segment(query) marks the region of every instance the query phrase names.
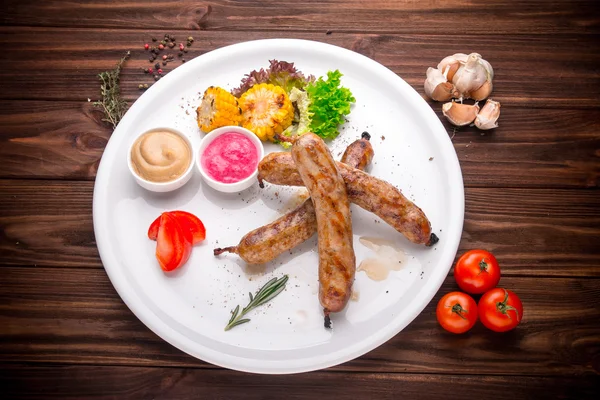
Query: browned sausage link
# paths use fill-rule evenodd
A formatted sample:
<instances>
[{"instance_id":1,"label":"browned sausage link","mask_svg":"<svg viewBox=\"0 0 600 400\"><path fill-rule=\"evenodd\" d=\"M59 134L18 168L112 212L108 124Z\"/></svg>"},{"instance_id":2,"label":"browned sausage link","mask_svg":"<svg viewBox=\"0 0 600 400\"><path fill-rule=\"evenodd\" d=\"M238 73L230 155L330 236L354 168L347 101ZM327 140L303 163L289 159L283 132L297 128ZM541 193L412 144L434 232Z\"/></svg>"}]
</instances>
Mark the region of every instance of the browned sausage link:
<instances>
[{"instance_id":1,"label":"browned sausage link","mask_svg":"<svg viewBox=\"0 0 600 400\"><path fill-rule=\"evenodd\" d=\"M246 262L250 264L261 264L271 261L283 253L299 245L311 237L317 230L316 218L312 201L308 199L302 205L271 223L256 229L245 235L237 246L214 249L214 256L227 252L236 253ZM363 169L370 164L374 154L373 149L369 141L369 136L365 132L360 140L354 142L348 146L342 158L343 163ZM297 173L294 163L294 172Z\"/></svg>"},{"instance_id":2,"label":"browned sausage link","mask_svg":"<svg viewBox=\"0 0 600 400\"><path fill-rule=\"evenodd\" d=\"M395 187L389 183L358 170L339 163L337 166L346 184L348 196L351 202L370 212L374 213L399 232L403 234L411 241L418 244L432 245L438 241L437 236L431 232L431 225L425 214L419 207L409 200ZM291 155L285 152L271 153L269 159L263 159L259 165L259 178L270 183L280 185L299 186L304 185L298 174Z\"/></svg>"},{"instance_id":3,"label":"browned sausage link","mask_svg":"<svg viewBox=\"0 0 600 400\"><path fill-rule=\"evenodd\" d=\"M311 196L316 214L317 226L319 261L319 280L320 284L319 299L324 309L326 326L329 324L329 313L342 311L349 299L356 269L349 201L346 191L346 187L327 146L321 138L311 133L307 133L297 138L293 145L291 153L300 175Z\"/></svg>"}]
</instances>

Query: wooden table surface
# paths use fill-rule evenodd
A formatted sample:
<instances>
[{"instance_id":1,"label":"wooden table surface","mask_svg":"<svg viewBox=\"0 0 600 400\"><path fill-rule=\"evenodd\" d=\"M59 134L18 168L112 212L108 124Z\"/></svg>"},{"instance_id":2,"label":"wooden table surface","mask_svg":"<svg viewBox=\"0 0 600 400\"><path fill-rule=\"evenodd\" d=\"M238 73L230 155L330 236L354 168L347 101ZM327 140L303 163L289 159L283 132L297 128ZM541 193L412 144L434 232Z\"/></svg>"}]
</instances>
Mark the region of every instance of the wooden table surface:
<instances>
[{"instance_id":1,"label":"wooden table surface","mask_svg":"<svg viewBox=\"0 0 600 400\"><path fill-rule=\"evenodd\" d=\"M4 0L0 23L0 262L0 387L4 398L256 399L313 397L339 399L372 398L591 398L600 392L600 15L596 0L533 1L487 0L476 1L304 0L257 1L245 0L182 1L52 1ZM465 223L459 253L481 247L495 252L503 269L501 285L514 290L523 300L525 311L522 324L512 332L497 335L478 325L468 334L457 336L444 332L436 322L434 308L442 294L457 288L451 273L434 299L409 326L384 345L351 362L322 371L288 376L262 376L224 370L186 355L152 333L126 307L107 278L96 248L92 220L92 194L97 167L112 130L88 101L99 97L98 73L111 68L127 49L133 52L122 73L122 92L131 104L140 94L137 84L150 81L139 70L150 65L142 46L151 37L167 33L197 39L186 57L191 58L223 46L248 40L279 37L317 40L357 51L390 68L422 94L426 68L455 52L479 52L493 64L496 74L493 98L503 103L499 128L482 134L473 128L460 129L452 138L463 172L466 195ZM430 103L440 116L440 103ZM450 136L454 131L444 120Z\"/></svg>"}]
</instances>

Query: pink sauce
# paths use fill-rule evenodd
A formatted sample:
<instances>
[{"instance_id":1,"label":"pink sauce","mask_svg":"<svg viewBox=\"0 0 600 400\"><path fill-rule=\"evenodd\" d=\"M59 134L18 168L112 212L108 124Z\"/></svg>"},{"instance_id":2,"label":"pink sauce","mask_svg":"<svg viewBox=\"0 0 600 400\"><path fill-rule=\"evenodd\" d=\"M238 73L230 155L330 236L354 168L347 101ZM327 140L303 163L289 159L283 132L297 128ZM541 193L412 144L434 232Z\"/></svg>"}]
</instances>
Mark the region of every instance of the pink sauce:
<instances>
[{"instance_id":1,"label":"pink sauce","mask_svg":"<svg viewBox=\"0 0 600 400\"><path fill-rule=\"evenodd\" d=\"M234 132L228 132L219 136L208 145L201 156L201 165L205 172L213 179L219 182L226 183L234 183L242 180L252 175L256 169L259 161L257 148L249 138L242 134Z\"/></svg>"}]
</instances>

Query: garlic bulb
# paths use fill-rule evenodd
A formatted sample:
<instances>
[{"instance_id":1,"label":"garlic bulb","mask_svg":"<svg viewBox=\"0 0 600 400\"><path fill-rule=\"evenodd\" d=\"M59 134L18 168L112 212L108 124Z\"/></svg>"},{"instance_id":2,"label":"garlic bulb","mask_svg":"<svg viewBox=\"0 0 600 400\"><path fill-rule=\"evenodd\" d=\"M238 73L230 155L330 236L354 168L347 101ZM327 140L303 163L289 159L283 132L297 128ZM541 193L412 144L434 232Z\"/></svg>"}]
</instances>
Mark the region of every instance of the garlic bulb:
<instances>
[{"instance_id":1,"label":"garlic bulb","mask_svg":"<svg viewBox=\"0 0 600 400\"><path fill-rule=\"evenodd\" d=\"M453 102L450 102L443 104L442 109L443 114L453 125L458 126L464 126L472 123L476 118L480 108L477 104L471 105Z\"/></svg>"},{"instance_id":2,"label":"garlic bulb","mask_svg":"<svg viewBox=\"0 0 600 400\"><path fill-rule=\"evenodd\" d=\"M454 97L458 96L458 93L452 83L448 82L441 70L429 67L427 71L427 78L424 84L425 94L435 101L447 101Z\"/></svg>"},{"instance_id":3,"label":"garlic bulb","mask_svg":"<svg viewBox=\"0 0 600 400\"><path fill-rule=\"evenodd\" d=\"M487 130L492 129L498 127L497 121L499 117L500 113L500 103L489 98L486 103L481 110L477 115L475 119L475 126L482 130Z\"/></svg>"}]
</instances>

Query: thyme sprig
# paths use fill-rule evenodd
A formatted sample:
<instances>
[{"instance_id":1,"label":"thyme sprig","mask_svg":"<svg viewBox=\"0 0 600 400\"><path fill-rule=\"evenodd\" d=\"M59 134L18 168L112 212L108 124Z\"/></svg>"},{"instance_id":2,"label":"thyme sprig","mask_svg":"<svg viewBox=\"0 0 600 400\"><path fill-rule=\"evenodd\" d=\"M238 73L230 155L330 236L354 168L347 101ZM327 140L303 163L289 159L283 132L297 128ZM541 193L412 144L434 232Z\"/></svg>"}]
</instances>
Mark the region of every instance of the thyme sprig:
<instances>
[{"instance_id":1,"label":"thyme sprig","mask_svg":"<svg viewBox=\"0 0 600 400\"><path fill-rule=\"evenodd\" d=\"M101 82L101 91L102 99L94 102L94 106L102 108L104 115L103 121L110 123L115 129L127 109L127 102L121 97L119 84L121 68L130 55L130 51L127 51L126 55L118 62L114 70L106 71L103 72L98 75Z\"/></svg>"},{"instance_id":2,"label":"thyme sprig","mask_svg":"<svg viewBox=\"0 0 600 400\"><path fill-rule=\"evenodd\" d=\"M288 275L285 275L280 278L273 278L268 282L253 296L250 291L249 296L250 300L247 306L240 311L240 306L238 305L233 311L230 319L224 330L227 331L239 325L246 323L251 320L247 318L243 318L247 313L271 300L284 290L286 283L288 280Z\"/></svg>"}]
</instances>

